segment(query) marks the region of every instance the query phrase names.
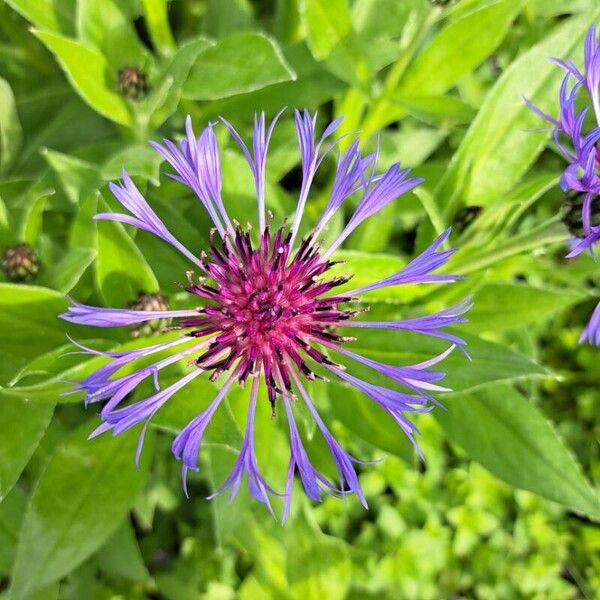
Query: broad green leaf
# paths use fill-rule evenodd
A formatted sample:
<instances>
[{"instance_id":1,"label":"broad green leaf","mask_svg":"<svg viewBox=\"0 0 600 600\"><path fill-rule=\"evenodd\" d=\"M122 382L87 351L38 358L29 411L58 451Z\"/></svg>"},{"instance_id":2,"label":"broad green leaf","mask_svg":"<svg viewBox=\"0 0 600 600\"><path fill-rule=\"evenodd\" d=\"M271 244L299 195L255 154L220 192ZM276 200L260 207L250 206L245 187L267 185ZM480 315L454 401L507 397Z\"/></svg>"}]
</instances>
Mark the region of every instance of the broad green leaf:
<instances>
[{"instance_id":1,"label":"broad green leaf","mask_svg":"<svg viewBox=\"0 0 600 600\"><path fill-rule=\"evenodd\" d=\"M184 84L192 67L201 53L215 44L204 37L199 37L182 44L168 64L159 78L155 87L144 101L138 104L138 115L143 115L143 118L150 120L153 126L157 127L161 124L175 112L181 96Z\"/></svg>"},{"instance_id":2,"label":"broad green leaf","mask_svg":"<svg viewBox=\"0 0 600 600\"><path fill-rule=\"evenodd\" d=\"M551 219L529 231L505 239L493 245L487 245L482 248L470 248L464 252L460 252L450 261L447 270L464 275L482 270L513 256L548 245L566 241L570 237L564 225L555 219Z\"/></svg>"},{"instance_id":3,"label":"broad green leaf","mask_svg":"<svg viewBox=\"0 0 600 600\"><path fill-rule=\"evenodd\" d=\"M104 299L109 306L122 307L135 300L140 292L150 293L158 291L158 284L151 268L138 248L121 223L110 221L98 221L98 232L96 274L98 285ZM102 212L109 211L108 205L101 199L100 206Z\"/></svg>"},{"instance_id":4,"label":"broad green leaf","mask_svg":"<svg viewBox=\"0 0 600 600\"><path fill-rule=\"evenodd\" d=\"M436 417L450 438L464 448L472 459L477 461L498 477L516 487L528 490L596 519L600 519L600 500L584 477L579 466L554 429L534 405L509 385L498 383L470 393L453 394L446 404L448 411L435 411Z\"/></svg>"},{"instance_id":5,"label":"broad green leaf","mask_svg":"<svg viewBox=\"0 0 600 600\"><path fill-rule=\"evenodd\" d=\"M324 60L332 72L342 79L360 84L365 83L369 75L369 66L361 42L352 27L349 4L347 0L302 0L300 6L301 15L307 34L308 44L314 56L319 60ZM377 63L382 58L381 53L376 53L374 62ZM393 61L393 57L386 58L381 62L386 63Z\"/></svg>"},{"instance_id":6,"label":"broad green leaf","mask_svg":"<svg viewBox=\"0 0 600 600\"><path fill-rule=\"evenodd\" d=\"M254 33L239 33L219 40L216 45L203 52L195 63L184 87L184 96L196 100L212 100L250 92L277 83L296 79L296 75L286 61L278 45L265 35Z\"/></svg>"},{"instance_id":7,"label":"broad green leaf","mask_svg":"<svg viewBox=\"0 0 600 600\"><path fill-rule=\"evenodd\" d=\"M111 68L116 72L122 67L127 66L144 67L149 58L149 54L137 37L135 28L121 7L121 3L115 0L79 0L77 7L77 27L79 40L84 44L99 51L106 59Z\"/></svg>"},{"instance_id":8,"label":"broad green leaf","mask_svg":"<svg viewBox=\"0 0 600 600\"><path fill-rule=\"evenodd\" d=\"M346 88L345 84L320 64L315 61L307 47L303 44L295 44L283 49L286 60L297 74L295 80L272 85L248 94L242 94L208 104L202 114L205 119L218 117L218 115L237 115L241 118L252 119L253 113L264 110L267 114L274 115L284 106L316 107L334 97L334 95Z\"/></svg>"},{"instance_id":9,"label":"broad green leaf","mask_svg":"<svg viewBox=\"0 0 600 600\"><path fill-rule=\"evenodd\" d=\"M72 247L59 261L49 268L45 275L44 280L48 281L51 287L65 294L69 293L75 286L88 268L93 262L96 256L96 252L93 248L79 247Z\"/></svg>"},{"instance_id":10,"label":"broad green leaf","mask_svg":"<svg viewBox=\"0 0 600 600\"><path fill-rule=\"evenodd\" d=\"M50 458L31 497L23 523L12 573L11 600L27 599L32 592L61 578L100 548L118 528L141 488L145 478L146 468L136 469L134 462L137 435L132 432L113 438L109 433L92 440L87 439L92 429L88 422L71 434ZM144 455L149 455L147 446Z\"/></svg>"},{"instance_id":11,"label":"broad green leaf","mask_svg":"<svg viewBox=\"0 0 600 600\"><path fill-rule=\"evenodd\" d=\"M118 529L97 553L96 557L99 567L104 573L134 581L145 582L150 578L141 553L136 535L128 516Z\"/></svg>"},{"instance_id":12,"label":"broad green leaf","mask_svg":"<svg viewBox=\"0 0 600 600\"><path fill-rule=\"evenodd\" d=\"M423 96L443 94L456 84L462 76L470 72L494 51L506 34L512 22L522 8L522 0L496 0L451 22L432 38L408 70L399 90L403 96L418 95Z\"/></svg>"},{"instance_id":13,"label":"broad green leaf","mask_svg":"<svg viewBox=\"0 0 600 600\"><path fill-rule=\"evenodd\" d=\"M348 386L343 386L334 381L327 384L331 408L328 414L330 421L339 420L347 430L379 449L409 461L413 455L412 445L397 424L378 406L368 397Z\"/></svg>"},{"instance_id":14,"label":"broad green leaf","mask_svg":"<svg viewBox=\"0 0 600 600\"><path fill-rule=\"evenodd\" d=\"M27 206L23 212L19 229L20 239L28 243L33 247L37 246L38 237L42 228L42 224L43 214L46 208L48 197L52 195L52 192L43 192L39 194L30 194L31 199Z\"/></svg>"},{"instance_id":15,"label":"broad green leaf","mask_svg":"<svg viewBox=\"0 0 600 600\"><path fill-rule=\"evenodd\" d=\"M38 28L70 35L75 32L75 22L76 0L6 0L9 5Z\"/></svg>"},{"instance_id":16,"label":"broad green leaf","mask_svg":"<svg viewBox=\"0 0 600 600\"><path fill-rule=\"evenodd\" d=\"M116 69L111 79L109 66L105 57L99 52L86 46L79 42L60 35L45 31L34 30L33 32L47 47L56 57L69 80L77 92L92 108L105 117L111 120L124 125L130 125L132 121L131 114L125 101L114 89L116 81Z\"/></svg>"},{"instance_id":17,"label":"broad green leaf","mask_svg":"<svg viewBox=\"0 0 600 600\"><path fill-rule=\"evenodd\" d=\"M457 124L470 123L477 112L475 108L455 96L445 95L420 96L412 94L406 95L402 92L394 95L392 99L394 103L413 116L427 123L443 125L448 123Z\"/></svg>"},{"instance_id":18,"label":"broad green leaf","mask_svg":"<svg viewBox=\"0 0 600 600\"><path fill-rule=\"evenodd\" d=\"M301 5L302 14L308 37L310 47L315 57L321 60L327 58L334 49L338 45L352 32L352 25L348 0L335 0L326 2L322 0L302 0Z\"/></svg>"},{"instance_id":19,"label":"broad green leaf","mask_svg":"<svg viewBox=\"0 0 600 600\"><path fill-rule=\"evenodd\" d=\"M14 559L17 544L18 536L27 502L27 498L25 492L19 487L15 487L12 491L0 504L0 575L9 576Z\"/></svg>"},{"instance_id":20,"label":"broad green leaf","mask_svg":"<svg viewBox=\"0 0 600 600\"><path fill-rule=\"evenodd\" d=\"M0 174L4 174L11 166L15 161L17 153L21 147L23 134L16 108L15 98L9 83L0 77Z\"/></svg>"},{"instance_id":21,"label":"broad green leaf","mask_svg":"<svg viewBox=\"0 0 600 600\"><path fill-rule=\"evenodd\" d=\"M566 58L575 53L580 53L588 24L600 18L600 7L584 18L572 18L562 24L535 46L520 56L502 75L488 94L451 164L450 170L439 191L441 196L448 198L461 191L464 203L488 206L512 188L527 170L546 143L550 133L530 131L547 125L527 107L522 100L523 95L549 112L554 113L559 84L563 72L547 59L551 56Z\"/></svg>"},{"instance_id":22,"label":"broad green leaf","mask_svg":"<svg viewBox=\"0 0 600 600\"><path fill-rule=\"evenodd\" d=\"M349 547L345 541L329 535L324 535L316 525L309 524L305 518L299 518L294 521L292 528L286 532L286 547L294 548L294 552L287 552L286 572L291 596L294 600L302 600L310 598L326 598L330 600L342 600L346 598L351 584L351 567L349 551Z\"/></svg>"},{"instance_id":23,"label":"broad green leaf","mask_svg":"<svg viewBox=\"0 0 600 600\"><path fill-rule=\"evenodd\" d=\"M160 175L160 165L163 160L161 156L148 145L144 144L135 144L120 150L109 158L102 167L101 172L102 179L106 181L121 179L122 175L122 169L125 168L130 176L139 176L151 182L155 185L159 185Z\"/></svg>"},{"instance_id":24,"label":"broad green leaf","mask_svg":"<svg viewBox=\"0 0 600 600\"><path fill-rule=\"evenodd\" d=\"M52 417L55 406L51 403L36 403L35 398L31 400L3 397L0 402L0 454L3 458L0 462L0 503L5 498L16 482L36 448Z\"/></svg>"},{"instance_id":25,"label":"broad green leaf","mask_svg":"<svg viewBox=\"0 0 600 600\"><path fill-rule=\"evenodd\" d=\"M547 376L551 373L529 358L497 343L487 341L456 328L453 331L467 342L466 348L471 358L470 360L456 349L439 367L447 375L441 383L457 392L463 392L493 382L508 381ZM411 365L427 360L443 351L448 345L432 338L416 334L406 334L396 331L384 332L363 330L356 341L352 342L352 350L384 363L396 365ZM370 379L384 385L389 385L389 380L372 370L336 355L335 359L346 364L358 377L362 373ZM354 328L350 333L357 334ZM439 398L444 403L444 396Z\"/></svg>"},{"instance_id":26,"label":"broad green leaf","mask_svg":"<svg viewBox=\"0 0 600 600\"><path fill-rule=\"evenodd\" d=\"M253 29L253 8L250 0L207 0L203 24L204 33L215 38L221 38L227 35L241 31L247 31Z\"/></svg>"},{"instance_id":27,"label":"broad green leaf","mask_svg":"<svg viewBox=\"0 0 600 600\"><path fill-rule=\"evenodd\" d=\"M173 53L176 49L176 44L169 24L168 15L168 7L167 0L142 0L143 9L146 21L152 41L160 54L169 55Z\"/></svg>"},{"instance_id":28,"label":"broad green leaf","mask_svg":"<svg viewBox=\"0 0 600 600\"><path fill-rule=\"evenodd\" d=\"M542 322L552 315L582 300L586 297L584 293L573 290L534 287L521 284L490 282L477 290L475 305L468 315L469 321L468 328L478 332L489 331L502 331L524 326L533 323Z\"/></svg>"},{"instance_id":29,"label":"broad green leaf","mask_svg":"<svg viewBox=\"0 0 600 600\"><path fill-rule=\"evenodd\" d=\"M64 343L64 322L60 321L56 316L66 309L67 302L61 293L42 287L5 283L0 283L0 345L3 352L29 358L33 357Z\"/></svg>"}]
</instances>

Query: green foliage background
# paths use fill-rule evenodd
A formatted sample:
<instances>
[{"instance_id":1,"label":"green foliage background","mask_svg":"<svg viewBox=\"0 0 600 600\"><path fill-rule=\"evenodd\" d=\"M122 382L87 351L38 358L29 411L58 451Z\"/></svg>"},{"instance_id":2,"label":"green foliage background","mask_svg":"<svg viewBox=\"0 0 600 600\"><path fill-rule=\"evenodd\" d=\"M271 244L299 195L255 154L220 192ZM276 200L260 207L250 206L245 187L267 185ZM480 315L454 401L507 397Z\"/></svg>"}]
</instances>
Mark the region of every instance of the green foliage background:
<instances>
[{"instance_id":1,"label":"green foliage background","mask_svg":"<svg viewBox=\"0 0 600 600\"><path fill-rule=\"evenodd\" d=\"M40 253L42 268L32 284L0 283L0 597L13 599L156 598L175 600L280 599L595 598L600 588L599 417L598 349L577 346L577 337L598 298L598 267L590 258L564 261L566 231L560 220L561 194L556 185L563 162L548 145L549 133L527 131L542 125L523 105L522 94L551 111L556 102L560 73L546 58L551 55L581 60L584 33L600 16L597 0L465 0L431 3L419 0L4 0L0 5L0 248L27 241ZM163 291L175 308L186 301L174 283L183 279L187 264L156 240L115 223L92 221L95 211L116 206L106 187L125 164L159 213L189 248L200 250L207 244L208 220L186 190L166 177L147 140L178 136L188 112L198 126L222 114L249 135L254 110L271 114L290 106L275 134L268 166L268 202L277 220L293 211L298 162L291 107L318 108L323 119L344 115L344 132L360 130L365 149L380 141L382 167L399 159L427 179L422 187L361 227L343 250L358 281L368 281L395 271L470 205L484 208L470 225L456 228L453 241L461 248L447 269L470 277L452 286L371 293L371 313L382 316L421 314L474 293L476 304L466 330L472 362L457 354L447 361L448 383L456 391L444 397L446 408L419 419L426 464L415 458L399 431L361 396L340 385L314 386L313 396L351 452L365 458L388 456L382 464L362 469L360 477L371 507L365 512L354 499L311 506L297 489L291 521L283 528L243 492L236 502L203 500L230 470L244 417L245 394L232 393L203 450L201 473L190 482L191 500L185 500L169 447L173 434L214 395L214 385L198 380L169 403L153 422L140 471L132 463L137 433L86 441L98 418L65 390L102 361L67 355L66 332L105 348L137 346L130 332L68 328L56 317L66 306L65 293L91 303L125 306L141 291ZM231 212L242 222L254 219L253 184L242 156L220 128L224 157L224 196ZM287 462L285 428L262 401L257 422L258 447L264 471L279 488ZM360 343L370 356L401 364L420 361L442 347L418 336L363 336ZM150 91L144 99L128 100L118 92L118 71L132 65L146 72ZM307 229L326 202L333 166L327 162L307 210ZM315 438L312 449L322 469L332 469ZM342 227L341 215L329 234Z\"/></svg>"}]
</instances>

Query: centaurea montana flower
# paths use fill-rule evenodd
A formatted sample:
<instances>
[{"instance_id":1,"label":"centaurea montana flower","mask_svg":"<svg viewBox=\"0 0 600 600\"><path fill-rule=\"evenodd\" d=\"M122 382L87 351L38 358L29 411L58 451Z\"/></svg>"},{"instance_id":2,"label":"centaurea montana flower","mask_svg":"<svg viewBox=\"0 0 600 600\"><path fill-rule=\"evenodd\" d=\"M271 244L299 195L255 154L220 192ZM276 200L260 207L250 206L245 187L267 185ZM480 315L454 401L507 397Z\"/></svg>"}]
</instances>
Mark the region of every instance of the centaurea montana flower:
<instances>
[{"instance_id":1,"label":"centaurea montana flower","mask_svg":"<svg viewBox=\"0 0 600 600\"><path fill-rule=\"evenodd\" d=\"M565 71L559 93L559 114L556 118L546 113L526 99L527 105L537 114L551 124L555 144L568 163L560 179L560 185L566 194L565 209L563 219L573 237L569 242L570 250L566 257L572 258L588 250L594 257L594 247L600 239L600 149L598 143L600 139L600 45L597 38L596 26L592 26L587 33L584 48L584 65L582 70L578 69L571 60L550 59ZM580 342L588 341L600 347L600 303L593 316L580 337ZM585 95L584 106L580 105L581 95Z\"/></svg>"},{"instance_id":2,"label":"centaurea montana flower","mask_svg":"<svg viewBox=\"0 0 600 600\"><path fill-rule=\"evenodd\" d=\"M328 428L310 397L304 382L328 372L367 395L394 419L413 443L416 429L407 416L430 410L435 402L429 393L448 390L437 383L445 373L431 369L457 346L464 347L464 341L444 329L463 322L469 299L435 314L403 320L379 321L354 320L361 312L348 307L361 295L386 286L457 281L457 275L433 273L446 263L456 249L442 249L451 231L444 232L433 244L394 275L350 291L333 291L350 279L343 276L326 277L336 262L329 258L345 239L366 219L422 182L395 164L382 174L376 174L375 154L363 156L357 142L352 143L339 160L329 201L314 231L294 245L313 178L325 155L334 147L339 120L330 124L318 140L316 134L316 116L296 111L295 122L301 155L303 177L297 210L289 229L284 225L273 232L265 206L265 175L267 151L275 120L266 128L264 113L255 119L252 152L229 122L222 120L248 161L254 177L258 204L258 240L229 217L221 195L220 154L212 123L197 137L188 118L185 138L179 145L167 140L152 145L175 170L174 178L193 190L216 225L208 253L197 256L178 241L157 216L124 170L121 184L111 184L110 189L130 214L100 213L95 218L129 223L164 240L185 256L202 275L198 279L189 271L187 289L194 301L189 310L139 311L128 308L104 308L75 303L61 316L72 323L102 327L130 326L158 319L168 319L183 334L176 339L129 351L102 352L77 344L83 352L106 356L110 362L76 384L86 395L86 403L105 402L100 414L103 422L93 435L111 430L115 436L141 423L138 460L146 427L153 416L179 389L206 373L211 380L224 379L218 395L176 436L171 449L181 462L184 487L189 470L198 470L200 446L212 418L233 385L250 383L250 398L245 436L233 470L217 494L227 488L235 496L245 476L252 496L272 509L270 495L274 492L261 474L256 457L254 437L256 408L260 385L264 385L273 411L280 400L289 424L290 456L285 493L284 518L288 516L296 471L309 498L318 501L324 492L340 496L353 492L367 505L354 467L359 460L345 451ZM447 340L448 350L423 362L406 366L387 365L364 357L344 347L351 339L338 332L339 328L406 330ZM311 464L295 418L294 403L303 402L326 443L339 476L339 482L332 482ZM315 239L340 207L356 194L360 199L351 217L334 242L322 250ZM347 372L336 360L336 355L369 367L406 391L374 385ZM188 374L165 388L160 385L160 371L184 358L193 360ZM146 379L154 382L156 393L133 403L125 397ZM121 368L160 353L168 356L118 377Z\"/></svg>"}]
</instances>

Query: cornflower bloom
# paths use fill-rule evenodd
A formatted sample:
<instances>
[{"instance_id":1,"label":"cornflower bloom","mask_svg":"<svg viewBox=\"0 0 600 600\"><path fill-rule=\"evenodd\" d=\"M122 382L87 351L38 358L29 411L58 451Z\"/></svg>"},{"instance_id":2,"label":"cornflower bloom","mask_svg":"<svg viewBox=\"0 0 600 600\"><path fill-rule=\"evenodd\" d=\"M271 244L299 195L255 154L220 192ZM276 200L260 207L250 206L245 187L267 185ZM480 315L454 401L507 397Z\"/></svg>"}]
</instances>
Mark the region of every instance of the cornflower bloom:
<instances>
[{"instance_id":1,"label":"cornflower bloom","mask_svg":"<svg viewBox=\"0 0 600 600\"><path fill-rule=\"evenodd\" d=\"M174 178L193 190L216 226L207 254L196 255L177 240L153 211L125 170L120 183L109 187L128 213L99 213L95 218L123 222L158 236L188 258L201 277L189 272L186 289L191 299L189 310L140 311L129 308L103 308L74 302L61 318L74 323L99 327L137 326L148 321L171 320L172 327L183 331L180 337L131 351L102 352L77 344L83 352L108 357L107 364L76 384L86 395L86 403L106 402L100 412L102 423L92 435L110 431L116 436L142 423L137 459L150 418L180 389L202 375L222 382L218 395L175 437L171 451L182 463L182 478L185 491L188 471L199 469L199 453L205 431L234 383L251 387L245 435L234 468L217 493L229 488L233 499L245 476L251 495L270 508L273 490L260 472L255 450L255 416L260 386L265 386L272 410L283 405L289 428L290 456L284 503L284 520L289 514L293 483L297 472L308 497L318 502L324 493L342 496L353 492L367 506L354 466L361 461L344 450L322 418L305 384L328 373L364 393L393 418L413 443L416 428L409 420L410 414L429 411L435 402L430 393L448 390L437 383L445 374L432 368L464 341L445 329L463 322L469 299L435 314L402 320L372 321L355 319L362 311L350 308L361 295L387 286L455 282L459 276L435 273L456 250L442 248L451 231L444 232L433 244L398 272L382 280L347 291L335 291L351 277L327 275L336 262L330 258L358 225L422 182L396 163L378 175L375 154L363 156L355 141L340 158L328 202L314 230L295 244L312 181L325 156L336 145L333 136L341 121L333 121L317 138L316 115L295 111L295 122L302 163L302 183L293 224L273 230L265 205L266 160L269 143L278 115L267 128L264 113L255 118L251 150L228 121L221 120L243 152L253 174L257 196L259 229L254 241L249 228L243 228L229 217L223 199L219 150L212 123L197 137L188 116L185 138L178 144L168 140L152 145L175 170ZM404 366L388 365L362 356L345 347L353 340L339 332L339 328L403 330L447 340L448 350L421 363ZM339 476L339 483L329 480L312 465L296 422L294 405L303 402L325 441ZM332 244L321 248L316 238L334 215L354 195L359 200L349 220ZM337 356L361 364L390 379L391 388L362 381L337 362ZM183 359L192 360L185 375L173 384L161 388L160 370ZM146 379L154 382L156 393L132 403L125 397ZM160 353L168 356L119 377L121 368Z\"/></svg>"},{"instance_id":2,"label":"cornflower bloom","mask_svg":"<svg viewBox=\"0 0 600 600\"><path fill-rule=\"evenodd\" d=\"M525 99L528 106L537 114L551 124L555 144L568 163L560 179L560 186L566 194L564 206L563 219L573 237L569 242L570 250L566 257L573 258L588 250L594 256L594 247L600 236L600 151L598 144L600 137L600 45L597 38L596 26L592 26L587 33L584 49L584 65L582 70L578 69L570 59L565 61L557 58L550 59L565 71L559 92L559 114L556 118L548 114ZM579 341L600 346L600 304L598 304L590 321L582 333Z\"/></svg>"}]
</instances>

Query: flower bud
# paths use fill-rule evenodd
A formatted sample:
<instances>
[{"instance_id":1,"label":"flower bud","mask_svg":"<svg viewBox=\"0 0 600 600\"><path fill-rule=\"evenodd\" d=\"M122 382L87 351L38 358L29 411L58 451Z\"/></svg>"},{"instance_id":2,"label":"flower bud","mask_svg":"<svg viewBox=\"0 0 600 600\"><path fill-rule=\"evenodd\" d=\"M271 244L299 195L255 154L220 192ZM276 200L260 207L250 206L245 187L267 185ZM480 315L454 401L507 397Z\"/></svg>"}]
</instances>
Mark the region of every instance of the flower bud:
<instances>
[{"instance_id":1,"label":"flower bud","mask_svg":"<svg viewBox=\"0 0 600 600\"><path fill-rule=\"evenodd\" d=\"M126 98L133 100L139 100L145 97L148 92L148 85L145 73L136 67L126 66L119 70L118 77L118 87L121 94Z\"/></svg>"},{"instance_id":2,"label":"flower bud","mask_svg":"<svg viewBox=\"0 0 600 600\"><path fill-rule=\"evenodd\" d=\"M23 243L6 249L2 262L2 268L9 280L16 282L25 282L32 281L37 276L40 266L39 257L33 248L27 243Z\"/></svg>"},{"instance_id":3,"label":"flower bud","mask_svg":"<svg viewBox=\"0 0 600 600\"><path fill-rule=\"evenodd\" d=\"M140 311L164 311L169 309L167 298L160 293L148 293L140 292L137 299L129 305L129 308ZM156 319L137 325L133 327L133 337L145 336L149 336L157 333L169 325L170 319Z\"/></svg>"}]
</instances>

